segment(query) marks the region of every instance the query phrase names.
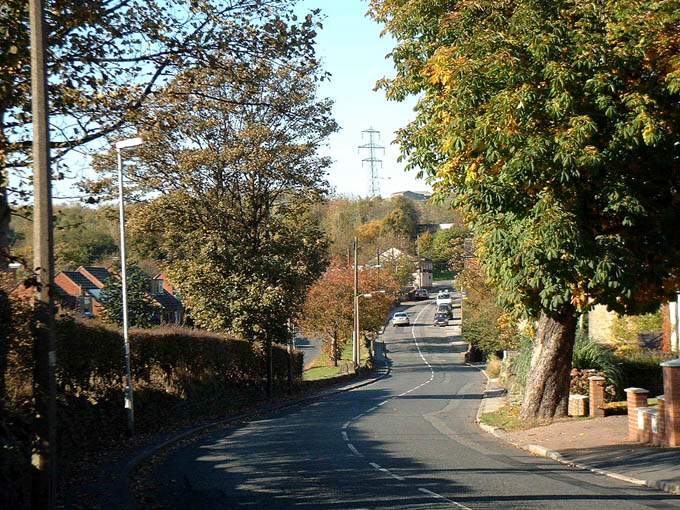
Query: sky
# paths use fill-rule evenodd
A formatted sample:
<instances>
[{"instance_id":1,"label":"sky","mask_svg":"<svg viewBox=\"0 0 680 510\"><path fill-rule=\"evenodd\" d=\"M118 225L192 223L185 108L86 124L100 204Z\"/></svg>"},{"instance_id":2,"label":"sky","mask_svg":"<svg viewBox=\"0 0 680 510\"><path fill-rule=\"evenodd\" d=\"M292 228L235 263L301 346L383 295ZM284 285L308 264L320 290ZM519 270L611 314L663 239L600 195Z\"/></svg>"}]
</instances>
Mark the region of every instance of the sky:
<instances>
[{"instance_id":1,"label":"sky","mask_svg":"<svg viewBox=\"0 0 680 510\"><path fill-rule=\"evenodd\" d=\"M317 52L326 70L332 74L330 82L323 84L319 91L320 95L331 98L335 101L334 115L341 128L339 132L331 136L326 152L334 161L329 173L329 180L339 194L366 196L369 191L369 171L366 165L362 168L361 159L366 155L360 155L357 147L368 140L362 140L362 131L371 127L381 132L380 144L385 146L380 184L381 196L388 196L392 193L406 190L419 191L431 189L424 181L416 179L414 172L404 172L403 163L398 163L399 147L391 142L395 139L395 131L404 126L413 118L414 99L401 103L387 101L383 91L373 91L377 79L394 76L393 62L385 57L393 47L393 40L387 37L380 37L381 26L365 15L369 5L366 0L303 0L299 6L301 12L319 7L326 18L317 38Z\"/></svg>"},{"instance_id":2,"label":"sky","mask_svg":"<svg viewBox=\"0 0 680 510\"><path fill-rule=\"evenodd\" d=\"M393 47L393 39L380 36L382 26L366 16L368 0L301 0L297 7L299 17L318 7L325 17L322 30L318 31L317 44L317 55L323 63L325 70L331 73L331 80L320 85L319 96L334 99L334 116L340 127L339 131L331 136L321 152L331 158L333 162L328 174L328 179L336 194L354 196L367 196L369 192L369 168L360 161L368 155L358 150L358 146L368 141L362 137L362 131L371 128L380 131L379 143L386 148L378 154L384 163L379 170L380 193L384 198L397 191L425 191L431 188L422 180L416 179L414 172L405 172L403 163L398 163L399 147L393 143L396 131L407 124L414 116L415 98L399 103L387 100L383 91L374 91L377 79L394 76L392 61L386 57ZM73 155L63 162L65 166L53 171L64 169L68 178L54 184L54 196L57 203L79 201L80 197L74 186L81 178L90 176L88 156Z\"/></svg>"}]
</instances>

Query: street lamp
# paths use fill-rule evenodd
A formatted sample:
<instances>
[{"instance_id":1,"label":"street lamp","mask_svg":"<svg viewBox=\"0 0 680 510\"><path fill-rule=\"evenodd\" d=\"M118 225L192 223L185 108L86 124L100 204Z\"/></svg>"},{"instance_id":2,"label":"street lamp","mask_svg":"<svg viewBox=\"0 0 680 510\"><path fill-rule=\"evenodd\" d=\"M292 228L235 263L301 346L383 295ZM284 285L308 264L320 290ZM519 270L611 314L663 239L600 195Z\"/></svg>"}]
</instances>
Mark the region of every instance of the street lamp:
<instances>
[{"instance_id":1,"label":"street lamp","mask_svg":"<svg viewBox=\"0 0 680 510\"><path fill-rule=\"evenodd\" d=\"M354 343L353 347L354 359L355 368L360 365L360 347L359 336L360 326L359 303L360 298L365 298L369 299L373 297L373 294L384 294L387 292L384 290L379 290L372 293L365 293L356 295L354 304L356 329L356 333L354 336Z\"/></svg>"},{"instance_id":2,"label":"street lamp","mask_svg":"<svg viewBox=\"0 0 680 510\"><path fill-rule=\"evenodd\" d=\"M143 144L143 140L138 137L127 139L115 143L117 153L119 200L120 253L122 289L123 319L124 353L125 361L126 378L125 385L125 406L127 417L127 430L129 435L134 434L134 419L133 390L131 370L131 362L129 338L128 308L127 291L126 262L125 223L124 200L123 167L122 150L139 146Z\"/></svg>"}]
</instances>

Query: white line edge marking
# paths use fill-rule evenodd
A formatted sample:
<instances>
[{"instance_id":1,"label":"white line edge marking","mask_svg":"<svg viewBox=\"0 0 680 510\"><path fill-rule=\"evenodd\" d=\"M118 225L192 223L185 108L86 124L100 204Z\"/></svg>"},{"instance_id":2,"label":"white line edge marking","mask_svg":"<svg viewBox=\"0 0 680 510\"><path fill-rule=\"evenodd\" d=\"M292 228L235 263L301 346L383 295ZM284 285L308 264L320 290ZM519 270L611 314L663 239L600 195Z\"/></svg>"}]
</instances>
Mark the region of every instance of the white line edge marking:
<instances>
[{"instance_id":1,"label":"white line edge marking","mask_svg":"<svg viewBox=\"0 0 680 510\"><path fill-rule=\"evenodd\" d=\"M431 496L437 499L440 499L448 502L463 510L473 510L457 502L447 498L439 494L422 487L417 489L423 493Z\"/></svg>"},{"instance_id":2,"label":"white line edge marking","mask_svg":"<svg viewBox=\"0 0 680 510\"><path fill-rule=\"evenodd\" d=\"M352 451L352 453L359 457L364 457L364 455L356 449L352 443L347 443L348 448Z\"/></svg>"}]
</instances>

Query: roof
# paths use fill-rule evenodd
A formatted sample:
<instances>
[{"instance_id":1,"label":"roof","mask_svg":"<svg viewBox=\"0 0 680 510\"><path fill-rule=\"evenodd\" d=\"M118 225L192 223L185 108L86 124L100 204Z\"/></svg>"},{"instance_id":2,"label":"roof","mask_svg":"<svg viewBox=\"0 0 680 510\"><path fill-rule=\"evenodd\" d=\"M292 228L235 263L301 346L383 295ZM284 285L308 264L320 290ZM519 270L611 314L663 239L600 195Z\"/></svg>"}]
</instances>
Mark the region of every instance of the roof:
<instances>
[{"instance_id":1,"label":"roof","mask_svg":"<svg viewBox=\"0 0 680 510\"><path fill-rule=\"evenodd\" d=\"M172 311L180 309L182 305L179 300L166 291L164 289L163 293L153 295L153 298L160 304L163 309L167 310Z\"/></svg>"},{"instance_id":2,"label":"roof","mask_svg":"<svg viewBox=\"0 0 680 510\"><path fill-rule=\"evenodd\" d=\"M112 276L112 273L103 267L97 266L82 266L82 268L89 273L103 284L105 284L108 279Z\"/></svg>"},{"instance_id":3,"label":"roof","mask_svg":"<svg viewBox=\"0 0 680 510\"><path fill-rule=\"evenodd\" d=\"M412 260L416 260L416 258L411 255L405 253L398 249L399 248L392 247L380 253L378 257L375 257L369 260L366 264L367 267L376 267L381 266L383 262L389 261L393 262L402 258L406 258ZM380 263L378 262L380 259Z\"/></svg>"},{"instance_id":4,"label":"roof","mask_svg":"<svg viewBox=\"0 0 680 510\"><path fill-rule=\"evenodd\" d=\"M77 271L62 271L62 273L83 289L88 290L94 289L98 288L94 283L83 274Z\"/></svg>"}]
</instances>

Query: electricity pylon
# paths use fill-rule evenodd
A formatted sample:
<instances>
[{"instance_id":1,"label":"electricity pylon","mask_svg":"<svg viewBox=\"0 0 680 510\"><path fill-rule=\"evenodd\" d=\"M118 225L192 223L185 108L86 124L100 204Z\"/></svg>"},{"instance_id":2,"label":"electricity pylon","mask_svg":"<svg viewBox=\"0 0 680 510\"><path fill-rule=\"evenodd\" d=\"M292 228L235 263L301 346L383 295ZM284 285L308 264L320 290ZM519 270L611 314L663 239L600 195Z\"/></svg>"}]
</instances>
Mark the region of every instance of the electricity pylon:
<instances>
[{"instance_id":1,"label":"electricity pylon","mask_svg":"<svg viewBox=\"0 0 680 510\"><path fill-rule=\"evenodd\" d=\"M382 165L382 161L378 156L378 151L382 150L384 155L385 147L377 143L380 137L380 132L371 128L362 131L362 140L368 137L368 143L363 144L358 147L359 151L363 150L368 151L367 157L362 160L362 169L366 163L370 169L369 192L369 196L374 197L380 195L380 188L378 170Z\"/></svg>"}]
</instances>

